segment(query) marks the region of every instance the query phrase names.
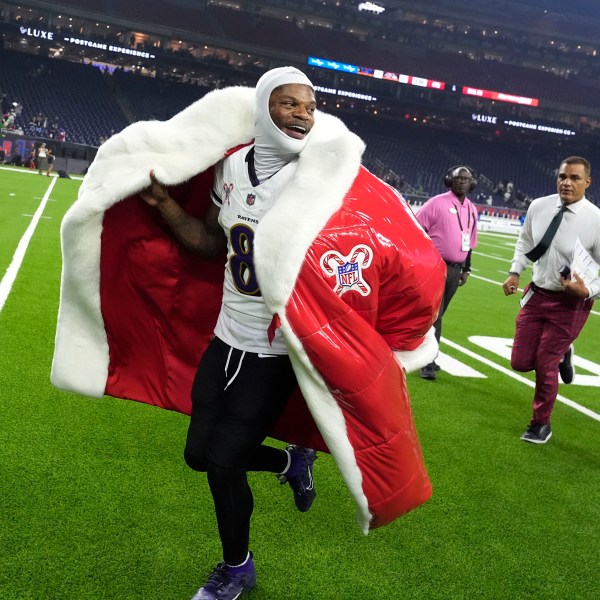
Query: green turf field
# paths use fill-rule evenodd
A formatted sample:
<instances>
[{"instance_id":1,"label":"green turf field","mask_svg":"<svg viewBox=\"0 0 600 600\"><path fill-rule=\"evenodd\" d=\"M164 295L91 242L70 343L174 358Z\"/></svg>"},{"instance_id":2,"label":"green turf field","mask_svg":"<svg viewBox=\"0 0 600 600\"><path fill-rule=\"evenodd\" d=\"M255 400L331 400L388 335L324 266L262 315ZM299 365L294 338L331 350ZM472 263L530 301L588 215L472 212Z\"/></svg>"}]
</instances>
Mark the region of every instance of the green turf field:
<instances>
[{"instance_id":1,"label":"green turf field","mask_svg":"<svg viewBox=\"0 0 600 600\"><path fill-rule=\"evenodd\" d=\"M364 538L355 523L354 506L329 455L321 455L314 468L318 498L308 514L296 512L289 489L267 474L250 475L256 501L251 544L258 571L258 586L248 597L254 600L526 599L589 600L600 598L600 348L600 303L592 314L576 346L578 379L585 384L561 385L560 395L573 406L558 401L553 420L554 438L545 446L528 445L518 439L529 421L532 392L529 375L514 377L506 353L518 306L518 297L505 298L499 284L506 278L515 238L481 233L469 283L458 292L444 320L442 370L433 383L413 374L408 377L416 420L434 489L433 499L417 510ZM187 417L141 404L112 399L94 400L57 391L49 383L58 302L61 264L59 230L62 216L76 197L80 181L56 179L0 316L0 600L174 600L190 598L221 556L205 477L186 469L182 457ZM4 275L47 192L51 179L19 170L0 169L0 277Z\"/></svg>"}]
</instances>

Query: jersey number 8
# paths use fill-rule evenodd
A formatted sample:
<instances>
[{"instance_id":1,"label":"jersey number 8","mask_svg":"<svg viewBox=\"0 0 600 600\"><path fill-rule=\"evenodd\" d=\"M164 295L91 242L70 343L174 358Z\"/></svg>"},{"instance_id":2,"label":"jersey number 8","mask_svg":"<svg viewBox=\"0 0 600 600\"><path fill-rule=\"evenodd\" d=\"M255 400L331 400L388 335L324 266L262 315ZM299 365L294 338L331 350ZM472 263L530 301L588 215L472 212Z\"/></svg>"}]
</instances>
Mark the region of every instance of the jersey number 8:
<instances>
[{"instance_id":1,"label":"jersey number 8","mask_svg":"<svg viewBox=\"0 0 600 600\"><path fill-rule=\"evenodd\" d=\"M245 224L239 224L234 226L230 230L230 235L231 245L233 252L229 258L229 266L233 281L237 289L242 293L247 295L260 296L260 291L254 269L253 252L254 231Z\"/></svg>"}]
</instances>

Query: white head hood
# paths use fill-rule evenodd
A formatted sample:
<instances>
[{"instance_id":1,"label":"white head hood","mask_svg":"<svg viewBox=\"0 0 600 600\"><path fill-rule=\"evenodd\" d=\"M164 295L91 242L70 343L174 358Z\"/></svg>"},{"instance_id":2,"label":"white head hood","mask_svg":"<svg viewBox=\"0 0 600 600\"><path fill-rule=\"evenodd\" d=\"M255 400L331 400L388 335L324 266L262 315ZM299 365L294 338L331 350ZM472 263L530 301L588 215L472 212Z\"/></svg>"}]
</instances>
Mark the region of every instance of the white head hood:
<instances>
[{"instance_id":1,"label":"white head hood","mask_svg":"<svg viewBox=\"0 0 600 600\"><path fill-rule=\"evenodd\" d=\"M291 138L277 127L270 116L269 105L270 96L274 89L282 85L293 84L300 84L307 85L314 89L313 84L304 73L293 67L283 67L273 69L262 75L256 86L255 123L255 170L260 181L271 176L303 150L308 140L309 134L302 140Z\"/></svg>"}]
</instances>

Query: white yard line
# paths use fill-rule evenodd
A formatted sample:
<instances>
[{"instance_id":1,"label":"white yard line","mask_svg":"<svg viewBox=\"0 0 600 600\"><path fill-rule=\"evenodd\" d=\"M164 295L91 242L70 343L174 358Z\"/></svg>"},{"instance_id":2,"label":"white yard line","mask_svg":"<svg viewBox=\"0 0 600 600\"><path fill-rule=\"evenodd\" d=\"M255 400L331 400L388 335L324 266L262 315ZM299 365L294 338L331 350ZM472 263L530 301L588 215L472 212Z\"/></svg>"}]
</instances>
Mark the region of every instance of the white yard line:
<instances>
[{"instance_id":1,"label":"white yard line","mask_svg":"<svg viewBox=\"0 0 600 600\"><path fill-rule=\"evenodd\" d=\"M8 297L23 261L26 251L48 201L48 199L57 180L56 178L52 178L49 186L27 229L19 242L11 263L0 282L0 312L1 312Z\"/></svg>"},{"instance_id":2,"label":"white yard line","mask_svg":"<svg viewBox=\"0 0 600 600\"><path fill-rule=\"evenodd\" d=\"M442 336L441 342L473 359L477 360L498 371L532 388L535 388L535 383L524 377L498 364L447 339ZM600 422L600 414L597 413L559 394L557 400L591 418Z\"/></svg>"},{"instance_id":3,"label":"white yard line","mask_svg":"<svg viewBox=\"0 0 600 600\"><path fill-rule=\"evenodd\" d=\"M37 169L33 170L34 169L23 169L7 167L0 166L0 170L10 171L16 173L26 174L30 175L34 175L38 174ZM71 175L70 176L71 179L81 181L83 180L83 176ZM49 177L55 178L59 178L58 173L52 172Z\"/></svg>"},{"instance_id":4,"label":"white yard line","mask_svg":"<svg viewBox=\"0 0 600 600\"><path fill-rule=\"evenodd\" d=\"M493 259L495 260L499 260L503 261L509 265L510 265L511 259L497 255L487 254L480 252L473 251L474 256L475 255Z\"/></svg>"},{"instance_id":5,"label":"white yard line","mask_svg":"<svg viewBox=\"0 0 600 600\"><path fill-rule=\"evenodd\" d=\"M492 232L488 232L478 231L477 233L478 237L484 237L484 238L488 236L494 238L494 237L498 238L502 238L515 241L515 240L517 236L514 234L507 234Z\"/></svg>"},{"instance_id":6,"label":"white yard line","mask_svg":"<svg viewBox=\"0 0 600 600\"><path fill-rule=\"evenodd\" d=\"M502 286L502 282L498 282L478 275L472 272L469 278L473 278L481 280L490 283L500 286ZM590 313L596 315L596 316L600 316L600 312L591 309ZM518 291L521 292L524 290L520 288L519 287Z\"/></svg>"},{"instance_id":7,"label":"white yard line","mask_svg":"<svg viewBox=\"0 0 600 600\"><path fill-rule=\"evenodd\" d=\"M10 171L12 172L26 174L33 175L37 175L39 174L37 169L30 169L28 168L24 169L5 167L0 166L0 170Z\"/></svg>"}]
</instances>

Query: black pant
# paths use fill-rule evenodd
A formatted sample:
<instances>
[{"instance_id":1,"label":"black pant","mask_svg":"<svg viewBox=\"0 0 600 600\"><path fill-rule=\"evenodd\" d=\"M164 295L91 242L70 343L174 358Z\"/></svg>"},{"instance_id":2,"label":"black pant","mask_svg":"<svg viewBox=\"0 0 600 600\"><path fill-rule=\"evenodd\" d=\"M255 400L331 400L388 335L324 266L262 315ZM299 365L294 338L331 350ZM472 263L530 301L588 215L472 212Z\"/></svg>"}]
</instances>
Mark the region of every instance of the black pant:
<instances>
[{"instance_id":1,"label":"black pant","mask_svg":"<svg viewBox=\"0 0 600 600\"><path fill-rule=\"evenodd\" d=\"M443 300L437 320L434 324L435 332L435 336L438 342L440 341L442 328L442 318L448 307L459 286L459 282L462 269L462 265L455 263L447 264L447 275L444 289Z\"/></svg>"},{"instance_id":2,"label":"black pant","mask_svg":"<svg viewBox=\"0 0 600 600\"><path fill-rule=\"evenodd\" d=\"M198 367L192 390L192 411L185 451L186 462L193 469L207 472L210 489L213 497L224 559L229 564L238 564L246 558L248 552L250 520L253 509L253 499L246 475L247 471L267 471L278 473L284 470L287 464L287 455L281 450L261 444L281 415L289 397L298 384L288 356L268 356L236 350L215 337L210 343Z\"/></svg>"}]
</instances>

